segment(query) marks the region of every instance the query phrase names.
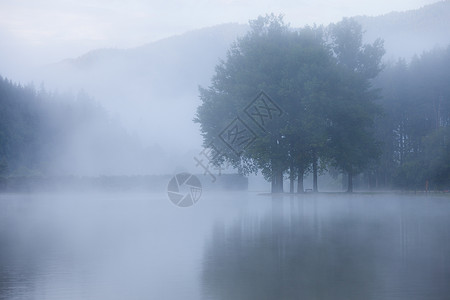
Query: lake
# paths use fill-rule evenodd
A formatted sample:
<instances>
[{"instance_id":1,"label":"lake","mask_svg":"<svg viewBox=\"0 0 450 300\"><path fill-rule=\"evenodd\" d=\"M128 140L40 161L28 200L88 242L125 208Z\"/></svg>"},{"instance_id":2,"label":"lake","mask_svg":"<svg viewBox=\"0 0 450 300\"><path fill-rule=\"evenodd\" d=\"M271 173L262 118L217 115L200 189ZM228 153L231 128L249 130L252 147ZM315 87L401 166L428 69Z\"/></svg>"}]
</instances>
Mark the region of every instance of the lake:
<instances>
[{"instance_id":1,"label":"lake","mask_svg":"<svg viewBox=\"0 0 450 300\"><path fill-rule=\"evenodd\" d=\"M309 194L301 197L260 195L249 192L204 193L198 203L192 207L180 208L171 203L166 194L137 193L131 194L0 194L0 299L122 299L387 299L450 299L450 197L400 195L324 194Z\"/></svg>"}]
</instances>

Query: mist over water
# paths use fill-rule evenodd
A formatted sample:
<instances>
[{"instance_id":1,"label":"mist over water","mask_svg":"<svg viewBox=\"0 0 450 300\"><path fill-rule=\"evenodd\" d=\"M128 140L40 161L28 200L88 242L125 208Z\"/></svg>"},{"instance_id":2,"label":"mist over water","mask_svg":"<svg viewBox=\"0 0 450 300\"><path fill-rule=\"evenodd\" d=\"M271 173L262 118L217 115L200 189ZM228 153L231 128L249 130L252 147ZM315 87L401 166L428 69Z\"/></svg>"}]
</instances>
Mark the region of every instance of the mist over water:
<instances>
[{"instance_id":1,"label":"mist over water","mask_svg":"<svg viewBox=\"0 0 450 300\"><path fill-rule=\"evenodd\" d=\"M4 1L0 1L0 208L0 300L138 300L143 299L267 300L277 299L336 300L450 300L450 88L450 0L366 1L344 0L339 2L251 1L164 2L136 0L126 4L115 1Z\"/></svg>"},{"instance_id":2,"label":"mist over water","mask_svg":"<svg viewBox=\"0 0 450 300\"><path fill-rule=\"evenodd\" d=\"M450 204L447 198L431 197L364 195L318 195L273 197L244 192L226 193L206 193L195 206L188 208L175 207L168 199L166 194L152 194L4 195L0 197L1 224L0 299L300 299L446 299L450 292Z\"/></svg>"}]
</instances>

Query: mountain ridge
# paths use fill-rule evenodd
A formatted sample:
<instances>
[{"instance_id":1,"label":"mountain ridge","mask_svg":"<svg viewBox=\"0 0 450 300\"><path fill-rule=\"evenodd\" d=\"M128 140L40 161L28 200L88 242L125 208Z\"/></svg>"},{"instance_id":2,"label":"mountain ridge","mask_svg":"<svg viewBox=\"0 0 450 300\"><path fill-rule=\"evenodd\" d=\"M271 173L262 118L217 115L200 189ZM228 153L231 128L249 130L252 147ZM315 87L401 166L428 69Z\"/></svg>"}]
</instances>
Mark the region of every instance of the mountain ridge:
<instances>
[{"instance_id":1,"label":"mountain ridge","mask_svg":"<svg viewBox=\"0 0 450 300\"><path fill-rule=\"evenodd\" d=\"M423 24L424 18L424 14L428 15L433 14L433 17L438 17L437 19L442 27L450 28L450 0L445 0L434 3L425 5L419 8L403 11L394 11L380 15L375 16L363 15L359 15L351 17L361 23L369 36L365 38L369 41L376 36L383 38L383 34L381 34L374 29L377 26L388 23L390 28L395 25L403 29L405 25L415 27L420 30L424 28L417 28L418 25ZM69 61L73 63L77 63L89 58L98 53L111 53L115 54L129 52L139 52L146 51L150 48L157 47L166 43L171 43L177 39L181 39L185 40L194 36L198 36L206 32L212 34L219 30L227 29L229 36L226 40L235 38L244 32L249 29L249 25L236 23L224 23L216 25L192 30L182 33L170 36L138 46L129 48L101 48L92 50L75 58L69 58L60 62ZM446 37L450 38L450 32L446 32ZM430 20L430 18L425 18L425 21Z\"/></svg>"},{"instance_id":2,"label":"mountain ridge","mask_svg":"<svg viewBox=\"0 0 450 300\"><path fill-rule=\"evenodd\" d=\"M82 89L92 96L114 114L119 114L126 128L134 130L150 144L157 140L170 149L176 149L180 143L192 148L199 148L201 138L196 124L191 123L200 102L198 95L198 86L208 86L213 75L215 66L226 57L227 50L234 41L248 31L249 26L235 23L228 23L191 31L182 34L169 37L137 47L126 49L98 49L74 59L70 59L50 66L41 72L42 77L39 81L43 81L52 88L77 90ZM430 50L439 44L443 47L450 44L450 26L442 26L450 21L450 0L424 6L419 9L402 12L394 12L377 17L360 16L352 17L361 23L366 33L364 40L369 43L380 37L384 39L387 51L386 60L396 61L400 56L409 59L415 54L420 55L423 51Z\"/></svg>"},{"instance_id":3,"label":"mountain ridge","mask_svg":"<svg viewBox=\"0 0 450 300\"><path fill-rule=\"evenodd\" d=\"M352 17L361 24L365 32L364 38L366 42L372 41L379 37L384 39L387 52L385 60L396 60L399 58L411 59L414 55L421 55L424 51L428 51L435 47L446 47L450 42L450 1L446 0L427 5L420 8L401 12L392 12L377 16L358 16Z\"/></svg>"}]
</instances>

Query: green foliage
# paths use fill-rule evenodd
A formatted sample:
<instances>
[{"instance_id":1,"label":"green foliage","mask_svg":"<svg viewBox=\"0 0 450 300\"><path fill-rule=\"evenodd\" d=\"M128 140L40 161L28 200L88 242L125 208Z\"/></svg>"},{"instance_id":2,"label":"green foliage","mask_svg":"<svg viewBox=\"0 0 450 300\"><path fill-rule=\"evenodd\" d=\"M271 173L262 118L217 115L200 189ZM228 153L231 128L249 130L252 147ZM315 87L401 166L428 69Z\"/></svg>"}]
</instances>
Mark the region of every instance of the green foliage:
<instances>
[{"instance_id":1,"label":"green foliage","mask_svg":"<svg viewBox=\"0 0 450 300\"><path fill-rule=\"evenodd\" d=\"M441 127L425 137L423 141L424 146L423 157L426 164L425 172L419 172L424 174L438 189L450 189L450 127Z\"/></svg>"},{"instance_id":2,"label":"green foliage","mask_svg":"<svg viewBox=\"0 0 450 300\"><path fill-rule=\"evenodd\" d=\"M265 177L272 180L272 191L281 191L282 187L276 185L283 179L283 173L290 169L291 179L298 174L303 175L319 158L322 166L329 161L345 172L360 172L378 153L369 129L378 110L373 101L377 96L371 89L368 81L380 70L379 62L383 53L382 42L378 41L371 45L362 45L362 29L348 19L333 26L326 32L322 27L308 27L295 31L283 22L282 17L269 15L250 22L251 31L232 46L225 60L218 65L210 88L199 88L202 104L198 109L195 121L200 123L205 147L209 147L212 142L222 155L216 159L216 163L230 162L242 172L261 170ZM238 156L220 142L221 131L236 117L242 115L246 106L263 89L284 111L283 117L266 124L265 133L257 132L256 140ZM331 38L331 43L327 44L327 37Z\"/></svg>"},{"instance_id":3,"label":"green foliage","mask_svg":"<svg viewBox=\"0 0 450 300\"><path fill-rule=\"evenodd\" d=\"M381 110L374 102L379 95L372 88L369 80L375 77L381 69L381 59L384 53L382 40L377 40L372 44L362 44L362 37L363 33L361 26L352 19L346 19L336 24L331 24L329 28L329 34L333 51L338 60L339 76L332 81L335 83L333 100L328 107L330 112L329 143L333 165L350 174L357 174L364 170L370 162L377 159L379 155L379 149L371 129L375 117Z\"/></svg>"},{"instance_id":4,"label":"green foliage","mask_svg":"<svg viewBox=\"0 0 450 300\"><path fill-rule=\"evenodd\" d=\"M0 177L3 176L5 176L9 174L9 168L8 163L5 157L3 157L0 161Z\"/></svg>"},{"instance_id":5,"label":"green foliage","mask_svg":"<svg viewBox=\"0 0 450 300\"><path fill-rule=\"evenodd\" d=\"M447 189L450 185L449 133L450 121L450 88L448 84L448 78L450 78L450 46L446 49L436 49L413 59L410 63L400 60L395 64L389 65L377 80L377 85L383 89L383 98L379 101L385 111L385 115L376 122L377 135L383 138L384 142L382 146L383 155L377 170L381 186L390 187L399 187L409 189L425 189L425 182L429 181L430 189Z\"/></svg>"},{"instance_id":6,"label":"green foliage","mask_svg":"<svg viewBox=\"0 0 450 300\"><path fill-rule=\"evenodd\" d=\"M79 161L85 162L81 159L89 159L98 163L102 158L106 160L120 151L122 145L129 145L129 138L123 129L112 121L104 109L83 92L78 93L75 97L48 92L42 87L37 91L31 86L20 86L0 77L0 176L34 176L72 173L78 155L83 156ZM108 159L109 165L118 159ZM125 159L124 155L117 155L118 158ZM129 153L130 149L128 149L122 153Z\"/></svg>"}]
</instances>

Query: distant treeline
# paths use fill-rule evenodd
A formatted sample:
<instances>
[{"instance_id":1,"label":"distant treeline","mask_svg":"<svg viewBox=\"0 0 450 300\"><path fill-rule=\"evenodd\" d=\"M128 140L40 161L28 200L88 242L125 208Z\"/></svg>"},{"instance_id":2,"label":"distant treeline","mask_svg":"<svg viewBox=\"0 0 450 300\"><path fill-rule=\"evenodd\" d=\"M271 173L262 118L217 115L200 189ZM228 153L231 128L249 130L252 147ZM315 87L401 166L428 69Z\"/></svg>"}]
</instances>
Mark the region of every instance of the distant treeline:
<instances>
[{"instance_id":1,"label":"distant treeline","mask_svg":"<svg viewBox=\"0 0 450 300\"><path fill-rule=\"evenodd\" d=\"M354 179L355 188L362 190L390 190L394 189L409 190L450 190L450 46L445 49L441 48L416 56L409 62L403 59L386 64L383 70L374 81L374 86L380 89L381 97L375 102L382 107L382 115L376 119L374 128L376 137L381 148L381 152L378 160L370 165L365 171ZM332 176L337 177L338 173L335 169L327 167ZM343 180L344 189L347 181ZM345 180L347 175L343 174Z\"/></svg>"},{"instance_id":2,"label":"distant treeline","mask_svg":"<svg viewBox=\"0 0 450 300\"><path fill-rule=\"evenodd\" d=\"M89 126L94 130L103 127L103 136L108 136L107 128L114 126L105 110L97 104L83 92L79 92L76 96L47 92L42 86L38 91L31 85L23 86L15 83L5 78L0 77L0 175L27 176L48 174L54 165L61 163L63 153L67 152L67 148L73 146L72 141L79 135L79 141L87 141L90 133Z\"/></svg>"},{"instance_id":3,"label":"distant treeline","mask_svg":"<svg viewBox=\"0 0 450 300\"><path fill-rule=\"evenodd\" d=\"M376 123L376 132L382 146L382 153L378 162L366 171L365 176L369 187L386 188L396 188L425 190L428 182L428 189L450 189L450 46L445 49L437 49L415 57L408 63L403 60L387 65L375 82L376 86L382 89L382 98L378 101L384 112L382 116Z\"/></svg>"},{"instance_id":4,"label":"distant treeline","mask_svg":"<svg viewBox=\"0 0 450 300\"><path fill-rule=\"evenodd\" d=\"M121 186L145 185L152 181L150 177L97 177L82 178L60 176L69 173L73 166L79 164L80 173L90 169L86 161L91 161L102 168L105 174L118 174L116 164L126 168L136 163L144 173L151 170L151 165L142 163L148 156L137 138L131 136L100 106L83 92L73 96L48 92L43 88L37 90L32 86L22 86L0 77L0 173L2 190L23 190L49 186L51 181L72 186L104 185ZM356 179L359 188L370 189L398 189L419 190L430 189L441 190L450 188L450 47L421 54L408 62L402 60L385 66L384 70L373 80L374 86L379 88L381 97L373 102L382 107L382 113L377 117L373 129L381 151L378 159L370 163ZM337 170L324 164L318 170L327 170L333 175L337 175ZM311 165L304 170L311 172Z\"/></svg>"},{"instance_id":5,"label":"distant treeline","mask_svg":"<svg viewBox=\"0 0 450 300\"><path fill-rule=\"evenodd\" d=\"M289 186L292 193L297 179L297 193L303 193L303 176L313 173L313 191L318 192L317 176L324 172L347 177L347 191L352 193L354 177L360 189L448 189L450 185L450 48L432 51L416 57L409 64L403 60L385 67L381 61L385 51L381 38L371 43L363 43L364 32L360 24L349 18L325 27L308 27L294 29L284 22L283 17L271 14L250 21L250 31L230 47L227 57L217 65L209 86L200 88L201 103L194 121L200 124L205 147L212 148L215 165L229 163L244 173L261 172L272 184L272 192L277 193L285 191L283 184L286 178L290 179Z\"/></svg>"},{"instance_id":6,"label":"distant treeline","mask_svg":"<svg viewBox=\"0 0 450 300\"><path fill-rule=\"evenodd\" d=\"M49 92L43 87L37 89L32 85L23 86L15 83L5 78L0 77L0 176L57 176L75 174L79 175L94 176L101 174L115 175L132 174L148 174L152 169L152 160L159 159L158 155L162 150L157 147L144 147L138 137L128 133L116 118L112 118L106 110L93 99L81 90L76 94Z\"/></svg>"}]
</instances>

